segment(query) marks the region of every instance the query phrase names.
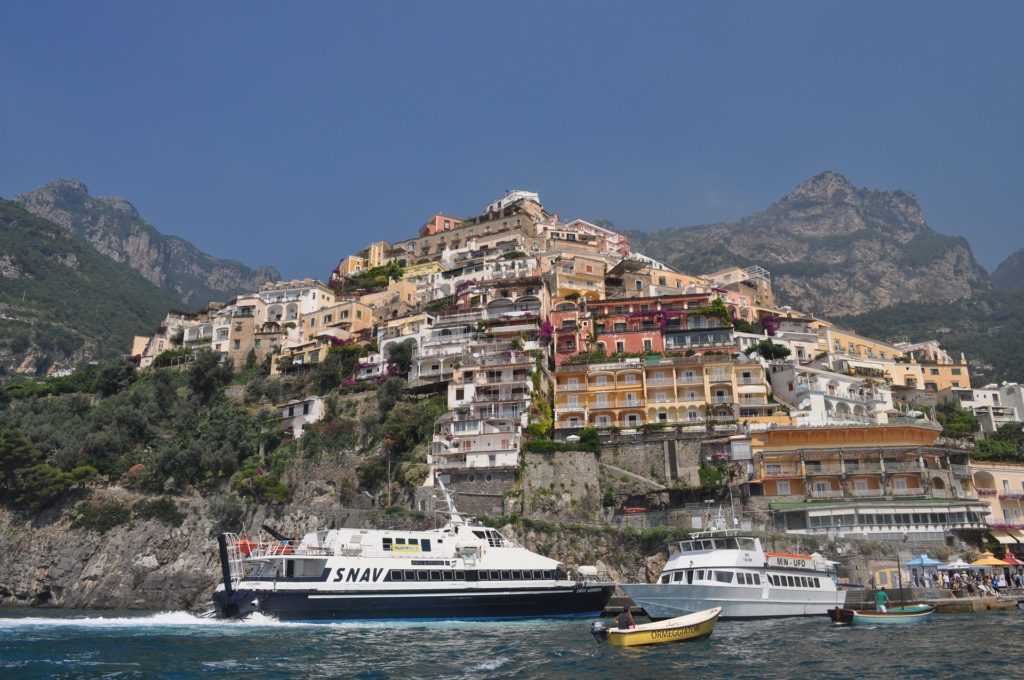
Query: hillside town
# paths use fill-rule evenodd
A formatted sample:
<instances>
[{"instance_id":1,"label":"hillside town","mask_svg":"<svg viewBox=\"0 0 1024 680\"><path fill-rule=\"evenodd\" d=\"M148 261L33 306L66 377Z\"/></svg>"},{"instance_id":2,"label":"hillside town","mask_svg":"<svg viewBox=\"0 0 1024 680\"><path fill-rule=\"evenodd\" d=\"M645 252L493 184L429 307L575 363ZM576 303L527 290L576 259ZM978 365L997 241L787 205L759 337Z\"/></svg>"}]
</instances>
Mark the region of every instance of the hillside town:
<instances>
[{"instance_id":1,"label":"hillside town","mask_svg":"<svg viewBox=\"0 0 1024 680\"><path fill-rule=\"evenodd\" d=\"M968 358L950 355L935 341L867 338L774 298L771 272L760 266L737 266L706 272L683 272L632 248L623 233L580 219L564 220L544 207L537 192L509 191L471 218L431 215L413 237L393 243L378 241L342 258L328 279L277 282L196 313L170 312L151 337L137 337L131 353L143 372L155 366L184 365L203 348L218 353L236 368L266 362L272 375L300 372L327 360L333 352L356 358L342 385L354 392L398 375L412 394L447 394L447 412L435 421L420 509L439 480L455 491L464 510L493 517L508 514L511 489L522 484L521 502L536 515L568 520L593 518L581 497L600 498L599 488L618 486L611 503L603 498L608 520L630 526L676 525L699 530L721 519L712 517L709 487L725 498L729 523L820 540L896 540L954 545L954 532L972 531L1001 546L1024 544L1024 466L974 458L976 439L992 435L1003 425L1024 421L1024 387L1016 384L973 386ZM326 412L322 395L310 394L277 406L281 428L297 439ZM938 411L952 407L972 413L981 425L977 436L956 437L939 423ZM527 454L568 467L561 474L534 474L524 483ZM573 473L573 460L593 456L600 451L598 478Z\"/></svg>"}]
</instances>

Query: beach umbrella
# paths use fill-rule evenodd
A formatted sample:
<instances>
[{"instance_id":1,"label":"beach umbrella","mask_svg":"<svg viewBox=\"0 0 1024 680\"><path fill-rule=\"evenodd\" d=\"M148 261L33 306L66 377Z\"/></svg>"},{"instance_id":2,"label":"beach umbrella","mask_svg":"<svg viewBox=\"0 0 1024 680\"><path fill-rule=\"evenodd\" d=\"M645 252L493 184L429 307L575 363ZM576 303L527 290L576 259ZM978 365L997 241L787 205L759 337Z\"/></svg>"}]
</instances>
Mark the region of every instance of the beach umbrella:
<instances>
[{"instance_id":1,"label":"beach umbrella","mask_svg":"<svg viewBox=\"0 0 1024 680\"><path fill-rule=\"evenodd\" d=\"M991 552L983 552L979 558L970 564L970 566L975 567L1007 566L1008 563L995 557Z\"/></svg>"},{"instance_id":2,"label":"beach umbrella","mask_svg":"<svg viewBox=\"0 0 1024 680\"><path fill-rule=\"evenodd\" d=\"M933 567L941 564L940 561L929 557L923 554L921 554L905 562L905 566Z\"/></svg>"},{"instance_id":3,"label":"beach umbrella","mask_svg":"<svg viewBox=\"0 0 1024 680\"><path fill-rule=\"evenodd\" d=\"M1015 555L1011 552L1008 549L1003 559L1008 565L1015 566L1019 566L1024 565L1024 561L1017 559Z\"/></svg>"}]
</instances>

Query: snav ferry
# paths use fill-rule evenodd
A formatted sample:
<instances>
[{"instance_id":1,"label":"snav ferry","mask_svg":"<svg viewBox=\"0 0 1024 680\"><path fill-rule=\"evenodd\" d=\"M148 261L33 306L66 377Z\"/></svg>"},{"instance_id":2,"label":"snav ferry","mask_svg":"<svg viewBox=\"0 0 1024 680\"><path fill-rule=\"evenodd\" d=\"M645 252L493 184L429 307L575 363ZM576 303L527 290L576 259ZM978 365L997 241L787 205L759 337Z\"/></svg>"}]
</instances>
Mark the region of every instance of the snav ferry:
<instances>
[{"instance_id":1,"label":"snav ferry","mask_svg":"<svg viewBox=\"0 0 1024 680\"><path fill-rule=\"evenodd\" d=\"M342 529L307 533L301 541L253 542L228 533L218 537L223 581L214 591L212 616L240 619L256 612L287 621L502 619L599 616L616 588L614 582L598 576L595 567L579 567L575 574L557 561L532 552L492 528L468 522L458 514L449 494L441 487L449 508L449 521L440 529L425 531Z\"/></svg>"},{"instance_id":2,"label":"snav ferry","mask_svg":"<svg viewBox=\"0 0 1024 680\"><path fill-rule=\"evenodd\" d=\"M669 545L669 558L656 584L620 584L620 588L653 619L673 618L686 613L721 607L721 618L737 619L813 615L826 615L828 610L845 605L846 591L837 589L831 562L812 555L764 552L759 538L719 532L705 532Z\"/></svg>"}]
</instances>

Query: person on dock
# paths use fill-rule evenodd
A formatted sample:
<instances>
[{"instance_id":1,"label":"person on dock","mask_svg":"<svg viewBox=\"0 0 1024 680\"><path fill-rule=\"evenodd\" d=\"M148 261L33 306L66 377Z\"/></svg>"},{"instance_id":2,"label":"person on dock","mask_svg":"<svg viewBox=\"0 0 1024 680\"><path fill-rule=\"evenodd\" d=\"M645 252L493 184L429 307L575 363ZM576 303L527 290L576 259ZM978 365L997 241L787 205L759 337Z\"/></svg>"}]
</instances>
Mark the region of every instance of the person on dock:
<instances>
[{"instance_id":1,"label":"person on dock","mask_svg":"<svg viewBox=\"0 0 1024 680\"><path fill-rule=\"evenodd\" d=\"M621 630L631 629L635 628L635 625L629 606L624 604L621 614L617 618L617 627Z\"/></svg>"},{"instance_id":2,"label":"person on dock","mask_svg":"<svg viewBox=\"0 0 1024 680\"><path fill-rule=\"evenodd\" d=\"M880 587L877 592L876 597L876 611L882 613L886 613L888 604L890 599L886 592L884 587Z\"/></svg>"}]
</instances>

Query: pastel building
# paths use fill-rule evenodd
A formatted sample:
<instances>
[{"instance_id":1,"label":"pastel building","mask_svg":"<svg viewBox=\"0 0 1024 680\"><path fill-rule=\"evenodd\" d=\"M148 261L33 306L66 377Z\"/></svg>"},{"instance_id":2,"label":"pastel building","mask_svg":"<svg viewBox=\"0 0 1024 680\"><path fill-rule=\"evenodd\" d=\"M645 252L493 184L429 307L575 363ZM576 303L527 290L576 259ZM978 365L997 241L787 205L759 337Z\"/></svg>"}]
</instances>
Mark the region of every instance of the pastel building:
<instances>
[{"instance_id":1,"label":"pastel building","mask_svg":"<svg viewBox=\"0 0 1024 680\"><path fill-rule=\"evenodd\" d=\"M562 429L590 426L634 428L650 423L703 426L709 422L734 422L738 419L759 417L773 412L777 405L769 403L763 365L744 358L710 355L710 356L633 358L591 362L570 360L556 368L554 379L555 428Z\"/></svg>"},{"instance_id":2,"label":"pastel building","mask_svg":"<svg viewBox=\"0 0 1024 680\"><path fill-rule=\"evenodd\" d=\"M778 427L750 435L753 465L746 485L752 501L769 511L777 529L791 533L866 539L952 541L950 531L987 529L988 507L977 498L966 451L935 446L939 428L927 423L900 422L883 425L852 425L814 428Z\"/></svg>"}]
</instances>

